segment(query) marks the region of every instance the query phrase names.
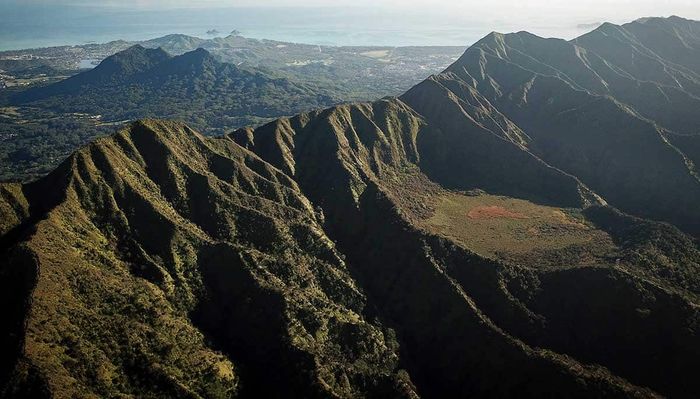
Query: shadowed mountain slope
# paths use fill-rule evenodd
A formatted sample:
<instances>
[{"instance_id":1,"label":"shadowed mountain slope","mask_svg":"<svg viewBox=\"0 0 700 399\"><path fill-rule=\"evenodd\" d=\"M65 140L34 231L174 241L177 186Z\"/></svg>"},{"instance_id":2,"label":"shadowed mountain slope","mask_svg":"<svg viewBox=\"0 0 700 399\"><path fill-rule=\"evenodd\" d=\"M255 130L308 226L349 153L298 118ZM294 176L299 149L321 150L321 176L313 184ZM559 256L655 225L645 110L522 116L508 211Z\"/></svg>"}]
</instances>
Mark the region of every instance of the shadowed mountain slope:
<instances>
[{"instance_id":1,"label":"shadowed mountain slope","mask_svg":"<svg viewBox=\"0 0 700 399\"><path fill-rule=\"evenodd\" d=\"M321 229L310 204L292 180L251 153L228 141L203 138L182 125L146 121L80 150L51 175L25 190L31 210L25 225L15 227L22 243L9 247L3 257L3 283L9 284L8 275L20 275L34 284L28 292L11 284L2 289L27 313L9 328L24 328L20 342L8 342L4 349L18 351L20 360L12 372L9 395L40 386L58 397L114 394L221 397L252 392L277 396L293 390L303 396L350 396L365 392L392 392L410 395L411 383L395 374L397 356L389 335L362 318L363 296L349 276L339 255ZM48 203L35 192L60 192L59 198ZM272 366L276 372L265 377Z\"/></svg>"},{"instance_id":2,"label":"shadowed mountain slope","mask_svg":"<svg viewBox=\"0 0 700 399\"><path fill-rule=\"evenodd\" d=\"M635 106L613 97L610 83L587 62L583 46L521 34L487 36L445 72L430 78L399 97L308 112L209 139L179 123L144 120L79 150L51 174L31 184L0 184L0 294L9 314L2 328L0 375L4 397L138 396L143 397L573 397L697 397L700 387L695 375L700 366L700 250L696 239L679 229L698 234L700 190L691 155L695 136L658 125Z\"/></svg>"},{"instance_id":3,"label":"shadowed mountain slope","mask_svg":"<svg viewBox=\"0 0 700 399\"><path fill-rule=\"evenodd\" d=\"M698 272L698 248L674 228L661 233L663 226L650 222L642 227L632 219L600 205L600 199L571 177L551 167L521 148L523 164L514 155L497 160L482 159L484 170L502 168L501 182L525 176L522 169L530 169L530 191L518 189L523 198L536 198L542 187L560 187L543 202L560 207L587 208L580 214L583 224L571 231L573 220L565 217L567 228L546 222L534 232L500 243L502 249L529 241L533 247L513 257L483 253L475 239L479 229L461 233L457 228L472 218L469 205L459 206L456 224L437 229L431 218L444 211L442 201L452 195L426 177L442 184L439 175L430 175L431 164L450 163L449 156L465 160L469 142L448 138L455 151L444 153L432 147L444 147L440 131L398 99L368 104L345 106L275 122L254 130L244 129L231 134L233 139L262 156L294 178L313 203L323 208L326 228L348 260L351 272L365 289L371 304L398 334L408 370L420 393L430 397L476 395L536 396L548 393L579 391L563 379L544 388L524 381L543 377L553 365L539 362L544 353L528 349L531 343L601 364L642 385L655 383L661 392L681 394L683 389L698 390L655 374L651 363L663 353L669 365L684 356L677 373L685 373L695 360L680 354L688 348L698 349L697 336L692 332L666 353L666 339L652 331L662 325L679 332L697 316ZM661 312L649 319L636 313L635 306L647 307L638 292L640 283L657 291L653 296L664 308L682 312L672 315ZM596 337L574 336L562 330L577 324L567 315L570 309L578 309L591 317L578 327L588 332L593 324L602 331ZM585 292L579 291L564 308L549 303L585 278L590 285ZM495 198L477 194L457 194L457 201L474 197L475 209L494 209ZM547 240L557 241L571 232L577 243L562 242L557 249L545 250ZM523 353L527 353L530 372L501 369L519 363ZM623 325L637 325L642 332L611 339ZM474 339L489 347L483 353L463 346L464 340ZM584 310L600 291L611 294L592 309ZM663 267L660 258L677 250L684 254ZM471 317L481 318L489 327L483 332L473 326ZM458 175L453 179L464 182L463 189L474 183L468 174ZM614 298L618 289L627 291L628 305ZM502 372L516 379L508 383L491 379ZM482 127L470 133L492 138L495 134ZM492 363L491 350L499 352L504 363ZM598 245L608 246L610 253L595 255ZM537 205L530 203L523 218L529 219ZM499 139L497 148L513 148L512 143ZM464 314L462 299L476 306ZM621 351L611 356L605 347L618 347ZM533 293L531 283L547 289ZM564 360L555 367L576 367ZM497 331L501 338L479 336ZM545 229L557 229L548 239ZM425 302L427 292L436 302ZM624 322L612 320L625 313ZM498 224L483 228L504 228ZM510 231L519 226L504 227Z\"/></svg>"},{"instance_id":4,"label":"shadowed mountain slope","mask_svg":"<svg viewBox=\"0 0 700 399\"><path fill-rule=\"evenodd\" d=\"M3 349L16 352L18 361L4 365L9 381L4 395L13 397L37 389L56 396L72 396L79 393L183 396L278 395L296 391L302 396L397 396L490 395L651 396L645 385L664 393L697 389L679 383L696 365L695 336L681 327L696 317L698 251L691 242L680 240L673 250L661 244L680 232L665 232L660 245L652 239L655 223L642 227L633 247L626 229L636 229L630 218L604 210L580 214L585 226L564 215L558 231L584 240L548 251L549 261L535 262L524 252L515 261L504 255L483 253L469 241L431 228L429 216L441 211L441 199L450 194L420 172L427 138L432 132L426 122L397 99L373 104L346 106L279 121L254 131L238 131L233 138L271 160L271 165L229 139L205 139L182 125L146 121L80 150L51 175L31 185L6 187L2 211L16 215L3 237L5 290L14 313ZM613 295L585 319L567 319L568 312L550 302L588 275L589 292L570 299L572 308L583 306L604 291ZM604 326L599 336L558 338L564 327L576 323ZM612 253L586 257L588 234L600 235ZM570 190L579 194L578 207L590 205L580 193L591 193L575 183ZM642 262L653 262L662 255L668 264L646 271ZM613 339L622 326L635 325L635 334ZM665 376L652 373L659 361L675 371ZM614 296L621 290L629 290L624 303ZM492 201L486 194L472 194L477 201ZM558 171L551 179L573 179ZM696 263L677 262L680 253ZM604 349L612 345L621 349L612 355ZM674 333L674 345L661 338ZM602 321L615 315L621 322ZM508 384L496 377L507 373Z\"/></svg>"},{"instance_id":5,"label":"shadowed mountain slope","mask_svg":"<svg viewBox=\"0 0 700 399\"><path fill-rule=\"evenodd\" d=\"M449 96L460 100L473 98L475 90L488 103L522 131L527 140L508 138L514 143L526 146L528 150L549 164L575 176L614 205L625 211L642 216L671 222L694 234L700 231L700 209L695 205L700 198L700 182L694 160L698 159L697 141L700 124L697 114L697 98L685 91L658 83L637 81L628 74L623 76L611 69L611 64L598 59L593 44L588 49L559 39L543 39L525 32L505 35L493 33L468 49L460 59L443 73L431 79L433 83L417 85L401 98L428 119L445 119L433 114L441 108L430 109L433 97L423 92L438 84L448 91ZM664 115L662 122L649 119L657 115ZM673 131L676 123L684 127Z\"/></svg>"}]
</instances>

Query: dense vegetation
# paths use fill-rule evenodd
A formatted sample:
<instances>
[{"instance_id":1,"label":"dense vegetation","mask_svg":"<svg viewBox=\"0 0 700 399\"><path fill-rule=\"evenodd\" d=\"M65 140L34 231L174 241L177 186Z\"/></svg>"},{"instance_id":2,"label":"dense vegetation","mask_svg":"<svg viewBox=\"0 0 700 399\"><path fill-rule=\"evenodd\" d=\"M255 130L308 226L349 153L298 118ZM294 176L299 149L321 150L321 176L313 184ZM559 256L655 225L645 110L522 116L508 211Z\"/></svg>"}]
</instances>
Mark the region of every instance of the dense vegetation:
<instances>
[{"instance_id":1,"label":"dense vegetation","mask_svg":"<svg viewBox=\"0 0 700 399\"><path fill-rule=\"evenodd\" d=\"M113 133L115 127L111 125L98 126L95 120L86 115L71 115L59 114L34 108L0 108L0 181L19 180L31 180L45 175L48 170L62 161L68 154L98 137Z\"/></svg>"},{"instance_id":2,"label":"dense vegetation","mask_svg":"<svg viewBox=\"0 0 700 399\"><path fill-rule=\"evenodd\" d=\"M675 147L663 138L670 133L693 136L650 121L639 109L657 97L627 103L596 93L576 71L589 70L597 50L523 34L487 36L445 72L426 80L401 97L314 110L217 137L207 137L178 122L140 120L73 153L50 174L29 184L0 184L0 296L7 312L0 335L0 395L8 397L348 397L442 398L446 397L695 398L700 392L700 337L698 216L698 185L688 147ZM627 41L601 41L634 52L655 32L674 26L666 45L695 43L697 22L674 19L636 21L649 27L618 27ZM108 81L131 75L135 65L168 63L166 54L141 50L127 63L105 64L113 73L81 76L80 90L107 76ZM682 74L696 74L686 56L676 54L665 66L685 65ZM635 52L635 64L604 62L615 71L644 66ZM599 84L614 93L618 84L608 78Z\"/></svg>"},{"instance_id":3,"label":"dense vegetation","mask_svg":"<svg viewBox=\"0 0 700 399\"><path fill-rule=\"evenodd\" d=\"M492 33L468 49L463 56L443 73L429 79L407 92L402 98L421 114L438 122L448 135L467 118L485 126L514 144L525 148L541 160L574 176L613 205L624 211L648 218L671 222L694 234L700 234L700 175L693 160L698 159L698 147L693 139L700 137L700 100L696 94L700 88L700 71L684 60L700 45L699 23L674 17L633 22L623 26L605 24L594 31L570 42L559 39L546 39L524 32L509 34ZM533 184L532 180L517 179L508 189L512 191L517 184ZM677 50L673 52L663 52L658 40ZM484 115L484 109L499 117L492 120ZM451 165L445 169L446 173L464 165ZM435 102L437 93L442 93L439 104ZM493 149L493 156L497 156L500 149ZM478 185L496 184L488 181Z\"/></svg>"},{"instance_id":4,"label":"dense vegetation","mask_svg":"<svg viewBox=\"0 0 700 399\"><path fill-rule=\"evenodd\" d=\"M25 114L20 117L11 115L0 120L3 137L9 144L2 151L2 177L27 179L44 173L74 149L91 138L98 137L115 125L140 118L157 117L186 121L206 134L220 134L237 127L257 124L275 117L297 113L305 109L331 105L339 100L324 94L321 89L293 83L287 79L273 77L261 72L241 69L231 64L219 62L205 50L198 50L173 58L160 49L146 49L140 46L135 46L105 60L96 68L51 85L37 87L11 95L8 102ZM81 118L75 118L76 113L85 115ZM50 121L46 114L54 114Z\"/></svg>"},{"instance_id":5,"label":"dense vegetation","mask_svg":"<svg viewBox=\"0 0 700 399\"><path fill-rule=\"evenodd\" d=\"M150 50L139 46L135 46L107 59L94 69L50 86L31 89L14 97L13 102L20 104L28 104L61 112L80 112L99 115L108 120L129 120L154 116L188 121L199 128L212 133L221 133L227 129L257 122L281 115L297 113L306 108L312 108L333 103L334 99L326 95L319 89L293 83L287 79L272 77L261 72L241 69L231 64L219 62L203 48L177 57L171 57L161 49Z\"/></svg>"},{"instance_id":6,"label":"dense vegetation","mask_svg":"<svg viewBox=\"0 0 700 399\"><path fill-rule=\"evenodd\" d=\"M185 55L177 62L209 64L201 70L167 77L154 65L133 65L132 76L121 76L121 82L97 80L88 85L78 77L50 88L31 91L32 95L43 92L43 100L10 109L0 108L0 133L4 146L0 151L0 180L30 180L47 173L86 140L73 140L75 129L62 129L55 123L56 118L80 124L80 137L86 139L98 137L113 124L142 117L163 117L182 120L208 134L218 134L232 128L265 122L273 118L320 106L327 106L341 101L368 100L401 93L430 74L438 72L459 56L463 47L344 47L318 46L249 39L234 34L224 38L204 39L175 34L138 43L141 47L132 48L137 43L122 41L105 43L0 52L0 82L7 80L10 89L0 91L0 107L7 105L14 94L32 87L44 87L78 73L85 60L116 60L109 57L125 50L118 57L123 64L134 62L151 49L163 48L172 55ZM198 61L194 50L204 48L218 59L234 65L225 65L212 60ZM11 154L15 151L26 153L20 160ZM152 51L152 56L164 62L165 57ZM37 151L33 149L37 144L51 151ZM112 73L102 66L100 75ZM91 114L76 117L75 113ZM141 69L142 75L133 76Z\"/></svg>"}]
</instances>

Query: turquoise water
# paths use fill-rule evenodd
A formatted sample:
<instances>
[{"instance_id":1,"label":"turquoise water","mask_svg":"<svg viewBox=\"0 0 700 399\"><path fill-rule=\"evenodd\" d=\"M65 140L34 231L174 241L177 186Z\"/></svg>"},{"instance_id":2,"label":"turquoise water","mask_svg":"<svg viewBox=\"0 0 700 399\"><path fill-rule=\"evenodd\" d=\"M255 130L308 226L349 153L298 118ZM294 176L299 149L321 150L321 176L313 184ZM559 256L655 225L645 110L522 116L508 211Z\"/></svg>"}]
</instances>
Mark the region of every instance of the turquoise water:
<instances>
[{"instance_id":1,"label":"turquoise water","mask_svg":"<svg viewBox=\"0 0 700 399\"><path fill-rule=\"evenodd\" d=\"M268 8L262 7L206 9L134 10L103 7L69 6L11 3L0 5L0 50L28 48L94 42L104 42L117 39L134 40L148 39L172 33L182 33L202 37L209 37L206 32L214 29L225 34L235 29L247 37L272 39L284 41L328 45L469 45L493 30L504 31L529 30L541 35L571 38L583 32L574 21L543 25L524 19L517 25L493 18L472 16L467 13L418 13L394 12L384 9L352 8Z\"/></svg>"}]
</instances>

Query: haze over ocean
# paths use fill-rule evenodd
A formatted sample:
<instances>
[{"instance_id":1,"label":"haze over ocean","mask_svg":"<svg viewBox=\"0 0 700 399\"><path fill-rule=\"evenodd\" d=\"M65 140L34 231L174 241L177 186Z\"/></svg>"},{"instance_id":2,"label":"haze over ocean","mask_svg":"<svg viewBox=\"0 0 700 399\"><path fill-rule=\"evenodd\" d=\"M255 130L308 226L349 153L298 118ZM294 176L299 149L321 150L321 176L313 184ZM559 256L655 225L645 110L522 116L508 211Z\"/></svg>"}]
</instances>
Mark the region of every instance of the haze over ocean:
<instances>
[{"instance_id":1,"label":"haze over ocean","mask_svg":"<svg viewBox=\"0 0 700 399\"><path fill-rule=\"evenodd\" d=\"M142 40L173 33L180 33L208 38L206 31L217 30L222 37L235 29L247 37L326 45L388 45L393 46L416 45L469 45L493 30L506 32L526 29L542 36L573 38L590 29L599 21L593 17L551 20L536 17L521 19L517 25L503 19L464 12L452 15L435 12L410 10L399 11L382 8L284 7L262 7L165 9L155 10L131 8L34 4L0 3L0 50L6 50L116 40Z\"/></svg>"}]
</instances>

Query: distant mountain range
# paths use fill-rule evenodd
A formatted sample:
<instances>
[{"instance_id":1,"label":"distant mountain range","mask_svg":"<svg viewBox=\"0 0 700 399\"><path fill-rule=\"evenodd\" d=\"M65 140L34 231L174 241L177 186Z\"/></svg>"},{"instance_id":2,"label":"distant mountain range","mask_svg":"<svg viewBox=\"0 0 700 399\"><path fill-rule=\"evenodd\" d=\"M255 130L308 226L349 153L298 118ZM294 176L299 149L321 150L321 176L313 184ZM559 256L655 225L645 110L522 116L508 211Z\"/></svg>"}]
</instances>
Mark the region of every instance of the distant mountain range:
<instances>
[{"instance_id":1,"label":"distant mountain range","mask_svg":"<svg viewBox=\"0 0 700 399\"><path fill-rule=\"evenodd\" d=\"M675 17L644 19L620 26L605 24L572 41L544 39L525 32L488 35L465 52L455 63L397 97L310 111L207 138L181 122L143 119L76 151L49 175L30 183L0 183L0 296L7 312L0 330L0 381L3 397L394 397L398 398L493 397L655 397L694 398L700 394L700 328L700 180L698 173L700 118L696 113L700 80L700 22ZM179 57L137 47L65 82L24 94L22 101L80 98L123 100L118 88L147 88L155 108L159 93L211 93L223 87L260 87L294 95L297 85L279 83L219 62L202 50ZM195 108L216 98L192 102Z\"/></svg>"},{"instance_id":2,"label":"distant mountain range","mask_svg":"<svg viewBox=\"0 0 700 399\"><path fill-rule=\"evenodd\" d=\"M205 39L181 34L172 34L153 39L135 42L121 40L109 42L0 52L0 69L25 78L36 77L39 71L51 76L73 74L90 64L85 61L97 62L135 45L154 49L161 48L173 55L181 55L202 47L224 61L246 68L258 68L274 74L287 76L301 82L317 84L341 94L348 101L367 100L401 93L430 74L439 72L461 55L464 50L463 46L413 46L403 47L381 46L325 46L246 38L235 32L228 36Z\"/></svg>"},{"instance_id":3,"label":"distant mountain range","mask_svg":"<svg viewBox=\"0 0 700 399\"><path fill-rule=\"evenodd\" d=\"M0 79L9 87L0 93L0 180L31 180L46 174L72 152L92 139L102 136L121 123L142 117L155 116L181 119L207 134L218 134L246 125L257 124L319 106L330 106L344 101L367 100L398 94L433 73L437 73L460 56L463 47L343 47L321 46L251 39L233 34L224 38L203 39L175 34L141 42L118 41L107 43L0 52ZM201 77L192 85L183 81L184 75L173 76L173 82L163 83L164 76L155 65L132 65L140 69L114 80L106 66L96 72L77 70L101 61L130 63L145 55L132 51L134 46L164 50L182 62L197 62L195 50L203 48L213 57L211 64L219 61L235 65L215 70L224 83L212 86L210 77ZM81 85L98 75L108 76L105 81L93 81L89 88ZM13 101L9 100L38 98L43 101ZM87 74L60 82L81 72ZM32 91L24 95L25 85ZM121 85L128 85L130 90L122 90ZM268 88L276 83L283 87Z\"/></svg>"},{"instance_id":4,"label":"distant mountain range","mask_svg":"<svg viewBox=\"0 0 700 399\"><path fill-rule=\"evenodd\" d=\"M95 68L54 84L21 92L11 100L16 104L28 104L63 112L80 112L101 115L110 120L129 120L156 116L190 121L200 129L211 129L212 133L236 126L255 123L276 116L300 112L305 109L329 105L339 101L325 94L318 88L292 82L288 79L273 77L260 71L239 68L232 64L220 62L206 50L200 49L177 56L171 56L162 49L149 49L136 45L106 59Z\"/></svg>"}]
</instances>

